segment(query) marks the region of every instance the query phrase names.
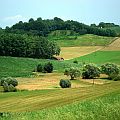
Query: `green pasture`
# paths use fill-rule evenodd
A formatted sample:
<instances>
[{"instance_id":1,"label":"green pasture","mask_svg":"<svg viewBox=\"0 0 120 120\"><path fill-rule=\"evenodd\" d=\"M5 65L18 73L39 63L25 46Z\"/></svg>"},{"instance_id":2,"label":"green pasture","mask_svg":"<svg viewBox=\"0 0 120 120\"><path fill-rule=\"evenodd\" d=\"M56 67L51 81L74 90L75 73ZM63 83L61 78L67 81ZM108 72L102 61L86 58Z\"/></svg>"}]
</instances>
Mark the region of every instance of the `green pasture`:
<instances>
[{"instance_id":1,"label":"green pasture","mask_svg":"<svg viewBox=\"0 0 120 120\"><path fill-rule=\"evenodd\" d=\"M69 61L61 61L46 59L40 59L26 58L14 57L10 57L0 56L0 77L10 77L8 76L15 77L30 77L34 74L32 74L33 71L39 63L44 64L48 62L52 62L54 67L54 72L63 72L65 68L72 66L79 66L73 63L67 62Z\"/></svg>"},{"instance_id":2,"label":"green pasture","mask_svg":"<svg viewBox=\"0 0 120 120\"><path fill-rule=\"evenodd\" d=\"M78 61L82 63L90 63L103 64L107 62L115 63L120 65L120 51L96 51L98 52L94 52L90 54L83 56L70 60L71 61L77 60Z\"/></svg>"}]
</instances>

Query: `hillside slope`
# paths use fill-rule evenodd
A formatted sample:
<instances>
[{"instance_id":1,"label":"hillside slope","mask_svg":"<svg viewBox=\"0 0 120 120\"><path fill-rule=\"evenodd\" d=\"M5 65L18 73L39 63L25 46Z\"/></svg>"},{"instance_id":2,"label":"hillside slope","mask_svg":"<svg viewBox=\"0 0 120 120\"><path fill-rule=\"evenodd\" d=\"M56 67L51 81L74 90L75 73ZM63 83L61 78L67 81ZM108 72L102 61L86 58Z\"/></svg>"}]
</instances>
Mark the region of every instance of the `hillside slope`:
<instances>
[{"instance_id":1,"label":"hillside slope","mask_svg":"<svg viewBox=\"0 0 120 120\"><path fill-rule=\"evenodd\" d=\"M103 49L100 50L104 51L102 50L109 51L119 51L120 49L120 38L117 38L116 40L109 45Z\"/></svg>"}]
</instances>

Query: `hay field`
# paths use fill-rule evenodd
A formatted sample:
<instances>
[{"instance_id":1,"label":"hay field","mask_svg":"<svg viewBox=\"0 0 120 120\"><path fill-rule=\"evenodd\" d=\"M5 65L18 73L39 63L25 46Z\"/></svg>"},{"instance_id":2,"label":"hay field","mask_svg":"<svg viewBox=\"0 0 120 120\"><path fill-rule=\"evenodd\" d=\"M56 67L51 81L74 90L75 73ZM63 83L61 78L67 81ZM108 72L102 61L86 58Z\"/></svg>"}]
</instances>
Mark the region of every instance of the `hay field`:
<instances>
[{"instance_id":1,"label":"hay field","mask_svg":"<svg viewBox=\"0 0 120 120\"><path fill-rule=\"evenodd\" d=\"M82 46L80 47L63 47L61 48L61 52L60 57L62 57L66 60L67 60L79 57L86 55L99 50L103 48L102 46L85 46L87 47Z\"/></svg>"}]
</instances>

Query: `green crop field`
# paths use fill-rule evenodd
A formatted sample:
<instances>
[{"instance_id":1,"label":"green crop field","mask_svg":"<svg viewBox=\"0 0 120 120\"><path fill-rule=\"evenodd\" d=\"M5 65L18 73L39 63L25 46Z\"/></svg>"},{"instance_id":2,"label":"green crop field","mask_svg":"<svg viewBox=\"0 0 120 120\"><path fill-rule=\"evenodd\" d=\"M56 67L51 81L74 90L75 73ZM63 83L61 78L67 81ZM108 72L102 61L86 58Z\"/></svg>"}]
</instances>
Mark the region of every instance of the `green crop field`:
<instances>
[{"instance_id":1,"label":"green crop field","mask_svg":"<svg viewBox=\"0 0 120 120\"><path fill-rule=\"evenodd\" d=\"M115 63L120 65L120 51L96 51L98 52L94 52L92 53L81 57L75 58L75 60L78 60L80 62L91 63L102 64L108 62ZM73 60L71 61L74 61L74 58Z\"/></svg>"},{"instance_id":2,"label":"green crop field","mask_svg":"<svg viewBox=\"0 0 120 120\"><path fill-rule=\"evenodd\" d=\"M104 46L108 45L115 40L114 39L113 37L106 37L94 35L88 34L86 35L77 36L77 39L75 39L72 35L72 39L71 36L65 37L67 36L61 36L63 37L59 36L56 36L58 37L54 36L49 38L48 36L48 39L53 40L54 40L62 47L68 47L83 46Z\"/></svg>"}]
</instances>

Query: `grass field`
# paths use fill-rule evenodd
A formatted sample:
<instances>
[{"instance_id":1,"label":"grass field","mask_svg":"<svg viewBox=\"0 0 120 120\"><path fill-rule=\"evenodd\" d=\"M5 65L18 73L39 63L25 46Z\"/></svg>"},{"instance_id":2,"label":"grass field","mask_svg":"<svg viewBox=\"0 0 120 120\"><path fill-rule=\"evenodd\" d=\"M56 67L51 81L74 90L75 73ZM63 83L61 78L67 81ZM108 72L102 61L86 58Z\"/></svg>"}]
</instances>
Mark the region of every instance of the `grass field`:
<instances>
[{"instance_id":1,"label":"grass field","mask_svg":"<svg viewBox=\"0 0 120 120\"><path fill-rule=\"evenodd\" d=\"M79 60L77 61L81 62L90 63L103 64L107 62L115 63L120 65L120 51L96 51L98 52L94 52L90 54L80 57L76 58L72 60L69 61Z\"/></svg>"},{"instance_id":2,"label":"grass field","mask_svg":"<svg viewBox=\"0 0 120 120\"><path fill-rule=\"evenodd\" d=\"M71 47L86 46L104 46L108 45L115 40L114 39L113 37L106 37L94 35L88 34L86 35L77 36L77 39L70 39L72 40L68 39L64 39L64 37L63 37L60 39L56 40L56 37L52 36L54 37L50 38L50 40L55 40L58 44L59 45L62 47ZM60 36L57 37L60 38Z\"/></svg>"},{"instance_id":3,"label":"grass field","mask_svg":"<svg viewBox=\"0 0 120 120\"><path fill-rule=\"evenodd\" d=\"M5 93L0 93L0 111L3 112L11 112L30 111L39 110L45 108L46 108L63 105L79 101L87 100L88 99L92 99L106 94L109 93L113 92L117 90L118 92L120 89L120 84L119 80L117 83L116 81L108 84L98 85L91 86L87 87L74 88L68 89L54 89L48 90L30 91L25 91L13 93L9 93L3 94Z\"/></svg>"},{"instance_id":4,"label":"grass field","mask_svg":"<svg viewBox=\"0 0 120 120\"><path fill-rule=\"evenodd\" d=\"M0 56L0 77L9 77L7 76L16 77L32 77L34 75L32 71L34 70L39 63L44 64L48 62L52 62L54 67L54 72L63 72L65 68L72 66L79 66L81 65L77 65L73 63L71 63L68 61L59 61L55 60L43 59L36 59L28 58L12 57L8 57Z\"/></svg>"},{"instance_id":5,"label":"grass field","mask_svg":"<svg viewBox=\"0 0 120 120\"><path fill-rule=\"evenodd\" d=\"M62 48L61 58L70 59L70 60L61 61L40 59L25 58L9 57L0 56L0 77L7 77L11 76L16 78L19 82L19 84L17 87L21 91L15 92L4 93L2 87L0 87L0 112L9 112L2 115L5 117L0 117L0 120L120 120L120 81L110 81L103 79L95 79L95 83L93 86L93 80L84 80L78 77L77 80L72 81L72 87L68 89L60 89L59 84L60 79L71 79L63 74L64 69L71 66L75 66L81 68L82 63L95 63L100 65L104 63L109 62L115 63L120 65L120 50L118 51L115 49L119 42L114 39L110 37L103 37L92 35L82 35L75 40L71 39L67 40L61 40L63 39L55 40L62 46L67 46ZM54 71L50 74L40 73L34 73L32 72L38 63L43 64L47 62L52 62L54 67ZM78 60L79 64L72 63L74 60ZM109 47L112 46L113 50ZM96 51L100 49L102 51ZM106 49L109 48L108 52ZM113 40L114 42L110 44Z\"/></svg>"},{"instance_id":6,"label":"grass field","mask_svg":"<svg viewBox=\"0 0 120 120\"><path fill-rule=\"evenodd\" d=\"M55 89L60 88L59 83L61 79L70 79L70 76L67 76L62 73L53 73L47 74L43 73L39 73L39 76L35 77L27 78L19 77L21 78L15 78L18 80L19 84L17 87L17 89L22 90L33 90L48 89ZM93 79L85 80L80 77L75 80L71 81L72 85L71 88L87 87L92 86L93 84ZM100 75L102 76L98 79L95 79L94 84L102 85L103 84L109 83L112 81L108 81L108 80L104 78L106 78L108 77L104 75ZM105 80L101 80L103 77L104 79Z\"/></svg>"},{"instance_id":7,"label":"grass field","mask_svg":"<svg viewBox=\"0 0 120 120\"><path fill-rule=\"evenodd\" d=\"M31 112L17 113L6 114L6 115L7 116L2 119L1 117L0 120L35 120L119 120L120 118L120 92L118 91L119 92L115 92L99 97L95 98L91 100L86 100L82 102L78 102L63 106L59 107L55 107L53 108L36 111Z\"/></svg>"}]
</instances>

